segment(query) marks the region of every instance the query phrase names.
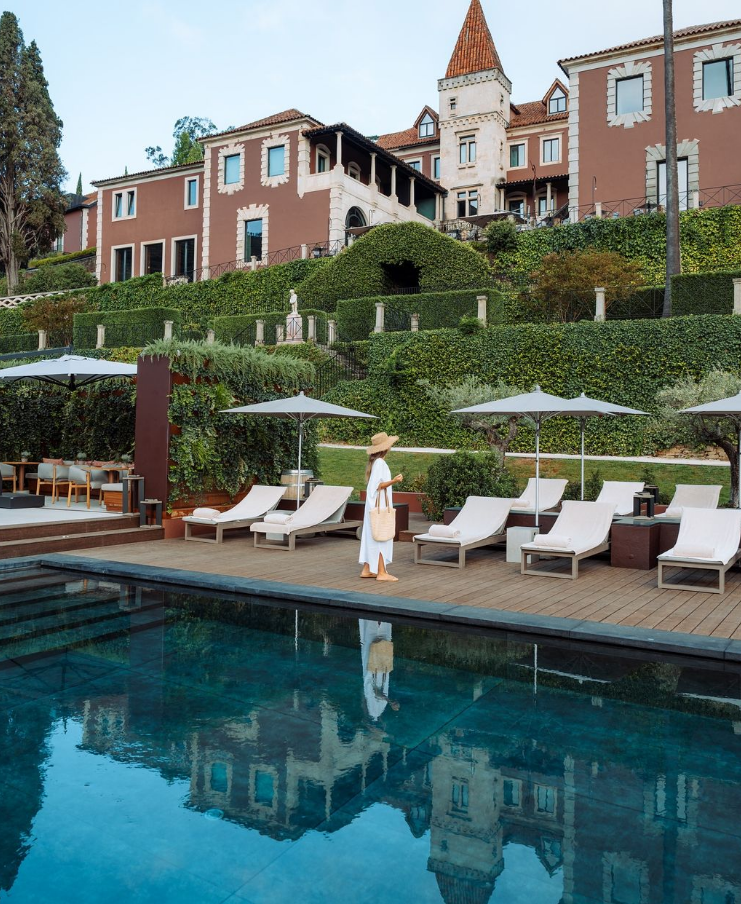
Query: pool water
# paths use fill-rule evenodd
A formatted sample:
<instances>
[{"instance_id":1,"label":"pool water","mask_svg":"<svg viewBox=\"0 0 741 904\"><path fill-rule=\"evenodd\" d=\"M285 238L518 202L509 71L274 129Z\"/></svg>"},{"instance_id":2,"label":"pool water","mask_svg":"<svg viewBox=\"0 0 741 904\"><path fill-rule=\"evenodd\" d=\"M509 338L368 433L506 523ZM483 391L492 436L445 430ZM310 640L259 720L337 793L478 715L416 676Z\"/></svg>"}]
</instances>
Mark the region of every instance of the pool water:
<instances>
[{"instance_id":1,"label":"pool water","mask_svg":"<svg viewBox=\"0 0 741 904\"><path fill-rule=\"evenodd\" d=\"M607 655L578 648L537 645L522 638L453 632L277 607L258 600L229 600L129 586L50 570L9 572L0 582L0 902L168 902L279 904L283 902L420 902L424 904L741 904L741 684L738 670Z\"/></svg>"}]
</instances>

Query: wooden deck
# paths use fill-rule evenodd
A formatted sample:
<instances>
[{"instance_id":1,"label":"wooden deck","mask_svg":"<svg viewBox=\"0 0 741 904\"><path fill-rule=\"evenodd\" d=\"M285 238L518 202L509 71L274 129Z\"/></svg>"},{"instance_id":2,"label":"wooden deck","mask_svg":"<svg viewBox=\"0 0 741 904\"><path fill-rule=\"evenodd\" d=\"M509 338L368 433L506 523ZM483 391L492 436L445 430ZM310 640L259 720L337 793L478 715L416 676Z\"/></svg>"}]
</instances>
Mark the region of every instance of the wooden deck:
<instances>
[{"instance_id":1,"label":"wooden deck","mask_svg":"<svg viewBox=\"0 0 741 904\"><path fill-rule=\"evenodd\" d=\"M645 571L610 567L608 558L584 559L577 582L520 575L519 566L505 562L504 547L476 550L468 554L468 566L463 570L414 565L412 543L395 543L392 571L400 580L394 584L359 579L358 541L338 536L298 541L295 553L253 548L250 535L234 534L217 546L175 540L153 541L97 550L80 550L80 556L130 563L372 593L535 614L735 639L741 639L741 573L735 568L727 574L726 592L722 595L706 593L657 589L657 570ZM688 584L698 579L698 573L686 572Z\"/></svg>"}]
</instances>

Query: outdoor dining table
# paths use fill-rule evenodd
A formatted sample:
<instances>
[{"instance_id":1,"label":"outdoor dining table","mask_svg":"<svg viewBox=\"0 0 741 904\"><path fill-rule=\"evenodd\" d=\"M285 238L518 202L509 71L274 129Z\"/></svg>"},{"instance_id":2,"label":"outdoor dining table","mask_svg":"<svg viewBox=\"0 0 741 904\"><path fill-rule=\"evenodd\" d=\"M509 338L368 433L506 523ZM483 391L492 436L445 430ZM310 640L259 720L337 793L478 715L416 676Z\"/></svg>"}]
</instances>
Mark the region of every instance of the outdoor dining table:
<instances>
[{"instance_id":1,"label":"outdoor dining table","mask_svg":"<svg viewBox=\"0 0 741 904\"><path fill-rule=\"evenodd\" d=\"M2 463L15 467L18 473L17 490L18 492L22 492L25 488L25 480L26 468L29 466L37 466L41 462L25 460L27 461L5 461Z\"/></svg>"}]
</instances>

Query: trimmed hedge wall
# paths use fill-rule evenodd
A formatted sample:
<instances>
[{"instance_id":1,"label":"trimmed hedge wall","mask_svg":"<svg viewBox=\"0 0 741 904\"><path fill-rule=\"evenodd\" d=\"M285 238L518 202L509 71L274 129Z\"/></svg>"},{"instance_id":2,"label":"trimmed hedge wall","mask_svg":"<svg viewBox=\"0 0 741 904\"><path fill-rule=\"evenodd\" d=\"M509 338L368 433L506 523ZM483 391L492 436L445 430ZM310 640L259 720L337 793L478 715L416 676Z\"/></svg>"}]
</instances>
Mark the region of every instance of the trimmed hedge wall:
<instances>
[{"instance_id":1,"label":"trimmed hedge wall","mask_svg":"<svg viewBox=\"0 0 741 904\"><path fill-rule=\"evenodd\" d=\"M286 323L287 311L245 315L236 315L213 318L212 324L217 340L226 344L235 342L240 345L254 345L256 337L256 324L258 319L265 320L264 341L266 345L274 345L277 325ZM316 329L317 343L326 344L327 338L327 313L316 309L303 309L298 312L302 317L302 327L304 341L308 336L308 316L313 314L316 318Z\"/></svg>"},{"instance_id":2,"label":"trimmed hedge wall","mask_svg":"<svg viewBox=\"0 0 741 904\"><path fill-rule=\"evenodd\" d=\"M400 435L402 445L457 448L481 448L481 437L460 426L455 417L433 405L417 381L425 378L442 384L455 382L470 374L484 381L501 380L526 387L538 384L546 391L570 398L581 393L652 412L657 391L686 373L698 377L717 367L739 372L741 361L741 316L709 316L652 320L494 327L466 336L454 329L417 334L383 334L372 336L369 342L369 379L337 386L326 399L378 415L381 419L371 427L359 421L328 421L324 432L331 439L365 444L378 429ZM635 455L653 451L649 418L627 417L589 420L587 430L587 450L594 454ZM576 453L579 445L579 430L576 421L564 417L544 424L541 445L542 451ZM532 431L521 427L513 450L532 451Z\"/></svg>"},{"instance_id":3,"label":"trimmed hedge wall","mask_svg":"<svg viewBox=\"0 0 741 904\"><path fill-rule=\"evenodd\" d=\"M416 223L379 225L334 258L328 260L325 267L308 277L297 291L304 304L329 311L334 310L337 300L388 294L394 286L394 280L389 270L384 268L410 264L417 268L419 285L422 290L432 290L474 288L490 283L492 272L490 266L482 255L469 246L437 232L434 228Z\"/></svg>"},{"instance_id":4,"label":"trimmed hedge wall","mask_svg":"<svg viewBox=\"0 0 741 904\"><path fill-rule=\"evenodd\" d=\"M703 274L689 274L685 273L672 277L672 307L674 315L729 314L733 312L733 278L741 278L741 269L731 271L719 271Z\"/></svg>"},{"instance_id":5,"label":"trimmed hedge wall","mask_svg":"<svg viewBox=\"0 0 741 904\"><path fill-rule=\"evenodd\" d=\"M342 341L366 340L372 331L375 323L375 304L382 301L386 307L386 330L391 331L408 329L409 314L419 313L419 330L426 330L457 326L462 316L467 315L477 316L477 295L487 295L487 322L492 323L503 322L505 301L502 293L492 289L474 289L431 293L420 293L415 295L375 296L338 301L336 314L338 334Z\"/></svg>"},{"instance_id":6,"label":"trimmed hedge wall","mask_svg":"<svg viewBox=\"0 0 741 904\"><path fill-rule=\"evenodd\" d=\"M143 346L164 337L164 321L173 321L174 336L179 332L182 322L181 312L175 308L155 307L122 311L97 311L75 314L73 324L73 343L75 348L95 348L97 340L97 324L106 326L105 348Z\"/></svg>"},{"instance_id":7,"label":"trimmed hedge wall","mask_svg":"<svg viewBox=\"0 0 741 904\"><path fill-rule=\"evenodd\" d=\"M32 351L38 348L38 333L21 333L17 334L0 335L0 354Z\"/></svg>"},{"instance_id":8,"label":"trimmed hedge wall","mask_svg":"<svg viewBox=\"0 0 741 904\"><path fill-rule=\"evenodd\" d=\"M592 219L580 223L519 232L516 251L498 253L495 263L496 271L503 274L527 275L538 268L543 257L552 252L570 251L592 247L598 250L618 252L628 259L640 261L646 281L657 284L664 280L666 249L666 219L664 214L655 213L612 219ZM689 211L680 213L680 237L683 269L687 272L704 272L722 269L734 269L741 264L741 205Z\"/></svg>"}]
</instances>

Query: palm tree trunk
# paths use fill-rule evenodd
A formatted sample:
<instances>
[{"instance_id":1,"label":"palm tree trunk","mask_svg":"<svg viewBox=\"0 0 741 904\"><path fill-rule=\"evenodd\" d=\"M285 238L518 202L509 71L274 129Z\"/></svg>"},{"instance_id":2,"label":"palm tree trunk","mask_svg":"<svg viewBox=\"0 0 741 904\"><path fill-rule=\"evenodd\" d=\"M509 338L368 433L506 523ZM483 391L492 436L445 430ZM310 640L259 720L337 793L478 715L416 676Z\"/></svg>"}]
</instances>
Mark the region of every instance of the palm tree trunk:
<instances>
[{"instance_id":1,"label":"palm tree trunk","mask_svg":"<svg viewBox=\"0 0 741 904\"><path fill-rule=\"evenodd\" d=\"M666 280L662 317L670 317L672 312L672 296L671 277L681 272L679 221L678 169L677 162L677 137L675 103L674 43L672 0L663 0L664 39L665 108L666 140Z\"/></svg>"}]
</instances>

